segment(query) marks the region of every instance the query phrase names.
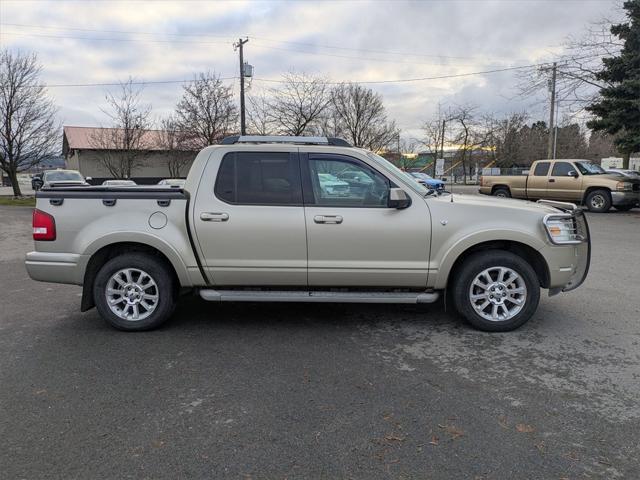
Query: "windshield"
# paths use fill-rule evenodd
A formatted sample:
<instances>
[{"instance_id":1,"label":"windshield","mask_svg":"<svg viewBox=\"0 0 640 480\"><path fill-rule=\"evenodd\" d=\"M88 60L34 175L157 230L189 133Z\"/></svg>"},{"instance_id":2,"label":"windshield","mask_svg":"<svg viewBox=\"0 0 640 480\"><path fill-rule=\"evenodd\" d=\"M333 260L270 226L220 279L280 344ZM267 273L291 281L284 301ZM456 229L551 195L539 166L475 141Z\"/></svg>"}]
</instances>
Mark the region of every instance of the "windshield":
<instances>
[{"instance_id":1,"label":"windshield","mask_svg":"<svg viewBox=\"0 0 640 480\"><path fill-rule=\"evenodd\" d=\"M574 163L582 175L591 175L606 174L605 170L600 167L600 166L590 162L586 161L579 161Z\"/></svg>"},{"instance_id":2,"label":"windshield","mask_svg":"<svg viewBox=\"0 0 640 480\"><path fill-rule=\"evenodd\" d=\"M365 152L369 158L373 160L376 164L386 171L399 176L410 180L410 185L418 192L423 196L427 195L431 190L427 188L418 182L415 177L414 177L408 173L401 170L391 163L384 158L372 152Z\"/></svg>"},{"instance_id":3,"label":"windshield","mask_svg":"<svg viewBox=\"0 0 640 480\"><path fill-rule=\"evenodd\" d=\"M53 172L47 172L44 177L47 182L54 182L75 181L79 181L83 182L85 180L80 173L71 171L55 171Z\"/></svg>"}]
</instances>

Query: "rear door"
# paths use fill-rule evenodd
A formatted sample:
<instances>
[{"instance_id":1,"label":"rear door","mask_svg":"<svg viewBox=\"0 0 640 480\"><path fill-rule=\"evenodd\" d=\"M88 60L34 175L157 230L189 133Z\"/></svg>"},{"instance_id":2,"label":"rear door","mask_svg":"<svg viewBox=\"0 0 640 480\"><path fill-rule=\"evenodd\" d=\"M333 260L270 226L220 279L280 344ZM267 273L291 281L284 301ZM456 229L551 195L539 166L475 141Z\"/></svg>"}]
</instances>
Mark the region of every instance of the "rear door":
<instances>
[{"instance_id":1,"label":"rear door","mask_svg":"<svg viewBox=\"0 0 640 480\"><path fill-rule=\"evenodd\" d=\"M391 180L362 160L351 156L328 153L301 153L301 157L308 249L308 279L310 287L329 286L372 287L425 287L427 278L430 240L430 215L427 206L422 197L411 191L405 191L412 199L412 204L406 209L388 208L389 187L395 186Z\"/></svg>"},{"instance_id":2,"label":"rear door","mask_svg":"<svg viewBox=\"0 0 640 480\"><path fill-rule=\"evenodd\" d=\"M283 146L281 151L257 151L250 147L245 151L227 153L220 161L210 160L204 171L195 201L193 219L197 240L202 251L207 271L216 285L227 286L241 285L250 286L276 285L283 286L307 286L307 248L299 162L297 148Z\"/></svg>"},{"instance_id":3,"label":"rear door","mask_svg":"<svg viewBox=\"0 0 640 480\"><path fill-rule=\"evenodd\" d=\"M580 202L582 198L582 182L583 178L571 162L565 161L555 161L553 165L549 179L549 189L548 196L555 199L576 202Z\"/></svg>"},{"instance_id":4,"label":"rear door","mask_svg":"<svg viewBox=\"0 0 640 480\"><path fill-rule=\"evenodd\" d=\"M530 172L527 178L527 198L535 200L544 198L547 196L548 184L549 180L548 175L550 170L551 162L547 161L538 161Z\"/></svg>"}]
</instances>

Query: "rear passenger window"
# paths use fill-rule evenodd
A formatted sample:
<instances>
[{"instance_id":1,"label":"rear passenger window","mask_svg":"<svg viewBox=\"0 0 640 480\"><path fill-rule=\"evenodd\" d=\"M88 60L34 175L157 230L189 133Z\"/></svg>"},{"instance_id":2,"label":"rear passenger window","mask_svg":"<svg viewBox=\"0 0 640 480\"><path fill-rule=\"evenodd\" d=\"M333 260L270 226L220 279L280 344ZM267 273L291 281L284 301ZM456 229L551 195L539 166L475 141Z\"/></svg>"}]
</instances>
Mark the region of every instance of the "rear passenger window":
<instances>
[{"instance_id":1,"label":"rear passenger window","mask_svg":"<svg viewBox=\"0 0 640 480\"><path fill-rule=\"evenodd\" d=\"M536 176L545 176L547 175L549 170L550 164L549 162L538 162L534 170L533 175Z\"/></svg>"},{"instance_id":2,"label":"rear passenger window","mask_svg":"<svg viewBox=\"0 0 640 480\"><path fill-rule=\"evenodd\" d=\"M222 161L218 174L214 190L217 197L229 203L249 205L298 205L302 204L300 175L297 159L287 152L236 152L226 154Z\"/></svg>"}]
</instances>

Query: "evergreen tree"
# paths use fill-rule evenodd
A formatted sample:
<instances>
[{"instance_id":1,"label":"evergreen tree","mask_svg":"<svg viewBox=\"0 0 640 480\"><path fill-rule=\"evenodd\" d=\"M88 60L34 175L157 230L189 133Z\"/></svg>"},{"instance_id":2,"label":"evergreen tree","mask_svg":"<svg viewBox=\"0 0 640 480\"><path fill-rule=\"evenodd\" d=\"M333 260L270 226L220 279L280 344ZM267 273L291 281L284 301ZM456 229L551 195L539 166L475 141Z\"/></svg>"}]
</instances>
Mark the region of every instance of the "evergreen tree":
<instances>
[{"instance_id":1,"label":"evergreen tree","mask_svg":"<svg viewBox=\"0 0 640 480\"><path fill-rule=\"evenodd\" d=\"M604 131L615 136L615 144L624 159L624 168L628 168L630 154L640 150L640 0L626 0L623 6L627 13L628 22L611 26L611 33L623 41L624 45L618 56L603 59L604 68L596 74L597 78L607 84L601 90L601 98L586 109L596 117L587 124L592 129L598 131Z\"/></svg>"}]
</instances>

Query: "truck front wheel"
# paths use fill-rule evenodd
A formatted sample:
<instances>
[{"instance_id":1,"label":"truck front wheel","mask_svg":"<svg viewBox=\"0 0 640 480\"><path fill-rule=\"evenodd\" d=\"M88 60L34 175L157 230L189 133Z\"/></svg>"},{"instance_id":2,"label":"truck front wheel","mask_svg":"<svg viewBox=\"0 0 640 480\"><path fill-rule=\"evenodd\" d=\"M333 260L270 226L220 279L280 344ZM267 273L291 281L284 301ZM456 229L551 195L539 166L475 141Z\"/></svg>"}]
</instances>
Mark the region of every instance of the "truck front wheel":
<instances>
[{"instance_id":1,"label":"truck front wheel","mask_svg":"<svg viewBox=\"0 0 640 480\"><path fill-rule=\"evenodd\" d=\"M140 331L153 329L165 322L172 315L176 302L176 298L172 275L169 269L161 259L153 255L144 253L118 255L106 262L99 271L95 279L93 290L95 304L101 316L112 326L118 329L128 331Z\"/></svg>"},{"instance_id":2,"label":"truck front wheel","mask_svg":"<svg viewBox=\"0 0 640 480\"><path fill-rule=\"evenodd\" d=\"M451 286L455 308L469 323L479 330L497 332L511 331L519 327L529 320L536 310L540 299L540 288L537 276L532 267L522 258L508 251L496 250L490 250L475 253L464 259L460 268L456 269Z\"/></svg>"},{"instance_id":3,"label":"truck front wheel","mask_svg":"<svg viewBox=\"0 0 640 480\"><path fill-rule=\"evenodd\" d=\"M606 190L598 189L600 190L594 190L588 193L586 197L586 205L589 211L598 213L602 213L607 212L610 208L612 203L610 193Z\"/></svg>"}]
</instances>

